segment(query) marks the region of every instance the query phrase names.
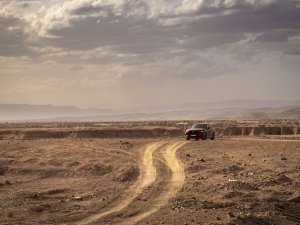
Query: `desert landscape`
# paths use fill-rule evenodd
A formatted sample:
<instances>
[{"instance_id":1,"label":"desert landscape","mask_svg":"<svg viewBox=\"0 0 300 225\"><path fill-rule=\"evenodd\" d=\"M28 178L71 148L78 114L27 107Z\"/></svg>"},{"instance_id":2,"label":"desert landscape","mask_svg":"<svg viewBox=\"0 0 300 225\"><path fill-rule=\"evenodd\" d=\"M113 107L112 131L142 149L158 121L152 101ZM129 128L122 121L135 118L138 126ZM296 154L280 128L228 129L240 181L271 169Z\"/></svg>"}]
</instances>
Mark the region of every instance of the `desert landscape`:
<instances>
[{"instance_id":1,"label":"desert landscape","mask_svg":"<svg viewBox=\"0 0 300 225\"><path fill-rule=\"evenodd\" d=\"M300 224L300 151L299 120L289 120L218 120L208 122L213 123L217 133L217 140L189 141L184 140L184 130L197 121L162 121L110 122L102 123L96 122L2 123L0 131L0 149L1 153L0 164L0 224L167 224Z\"/></svg>"},{"instance_id":2,"label":"desert landscape","mask_svg":"<svg viewBox=\"0 0 300 225\"><path fill-rule=\"evenodd\" d=\"M195 225L300 225L300 10L300 0L46 0L0 0L0 225Z\"/></svg>"}]
</instances>

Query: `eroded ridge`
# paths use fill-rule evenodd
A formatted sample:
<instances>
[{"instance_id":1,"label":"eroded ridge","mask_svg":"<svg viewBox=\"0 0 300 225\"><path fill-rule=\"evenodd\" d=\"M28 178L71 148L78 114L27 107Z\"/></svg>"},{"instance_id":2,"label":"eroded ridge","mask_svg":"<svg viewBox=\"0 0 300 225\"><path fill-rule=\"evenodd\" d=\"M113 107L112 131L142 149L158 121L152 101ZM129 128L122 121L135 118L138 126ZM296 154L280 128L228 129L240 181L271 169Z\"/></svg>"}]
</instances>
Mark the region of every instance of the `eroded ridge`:
<instances>
[{"instance_id":1,"label":"eroded ridge","mask_svg":"<svg viewBox=\"0 0 300 225\"><path fill-rule=\"evenodd\" d=\"M159 148L165 143L163 142L158 142L160 143L155 143L148 145L145 149L143 156L142 165L140 166L141 174L138 180L129 190L127 194L127 197L124 199L118 204L112 208L107 211L98 213L86 218L78 223L76 224L81 225L86 225L91 223L111 214L122 210L128 206L135 198L143 192L143 190L154 182L156 178L156 169L153 163L153 152Z\"/></svg>"}]
</instances>

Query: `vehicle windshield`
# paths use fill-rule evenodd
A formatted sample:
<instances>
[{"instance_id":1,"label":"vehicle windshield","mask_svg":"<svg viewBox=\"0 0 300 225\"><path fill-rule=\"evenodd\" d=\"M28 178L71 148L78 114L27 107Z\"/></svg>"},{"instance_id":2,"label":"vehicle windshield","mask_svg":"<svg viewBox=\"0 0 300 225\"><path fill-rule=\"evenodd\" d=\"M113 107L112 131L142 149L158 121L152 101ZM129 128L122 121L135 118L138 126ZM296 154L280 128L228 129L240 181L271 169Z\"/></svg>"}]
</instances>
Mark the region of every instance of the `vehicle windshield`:
<instances>
[{"instance_id":1,"label":"vehicle windshield","mask_svg":"<svg viewBox=\"0 0 300 225\"><path fill-rule=\"evenodd\" d=\"M191 127L194 128L201 128L206 129L207 125L205 124L195 124Z\"/></svg>"}]
</instances>

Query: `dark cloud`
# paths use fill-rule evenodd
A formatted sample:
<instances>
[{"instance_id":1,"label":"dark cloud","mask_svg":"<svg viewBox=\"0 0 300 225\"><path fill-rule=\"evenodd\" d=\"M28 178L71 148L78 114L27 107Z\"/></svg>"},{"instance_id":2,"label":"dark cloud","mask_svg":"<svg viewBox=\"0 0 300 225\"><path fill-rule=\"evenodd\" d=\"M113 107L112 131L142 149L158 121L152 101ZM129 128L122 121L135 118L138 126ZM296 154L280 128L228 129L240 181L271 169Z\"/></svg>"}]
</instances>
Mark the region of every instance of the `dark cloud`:
<instances>
[{"instance_id":1,"label":"dark cloud","mask_svg":"<svg viewBox=\"0 0 300 225\"><path fill-rule=\"evenodd\" d=\"M209 34L232 33L257 33L271 31L278 29L299 29L300 25L300 9L295 1L283 0L255 9L253 6L245 3L241 3L225 9L233 12L227 15L221 15L224 10L224 7L214 8L212 15L217 15L209 18L202 18L187 25L187 32L191 34ZM202 8L202 9L198 11L197 15L206 14L212 14L211 9Z\"/></svg>"},{"instance_id":2,"label":"dark cloud","mask_svg":"<svg viewBox=\"0 0 300 225\"><path fill-rule=\"evenodd\" d=\"M179 65L191 66L183 68L193 77L197 76L197 66L206 68L208 64L211 69L206 72L202 72L203 76L220 74L233 69L224 65L218 67L218 62L210 59L206 61L203 53L199 60L198 55L207 49L221 48L222 46L231 45L230 51L236 51L240 42L244 45L255 42L263 44L264 49L280 51L285 54L297 54L297 48L293 48L296 42L290 42L291 38L299 35L300 19L300 13L299 2L291 0L265 1L249 1L245 0L225 1L204 0L196 8L191 4L196 2L187 2L180 4L170 3L153 7L153 2L139 1L100 2L90 0L86 1L67 2L48 9L44 8L44 14L37 15L37 21L26 20L22 17L7 16L0 19L0 27L3 31L0 35L0 54L17 56L24 55L35 57L44 56L42 59L73 64L77 61L81 64L112 64L116 63L131 67L145 64L172 60ZM31 47L40 48L54 47L62 50L56 54L51 54L47 51L33 51ZM28 37L33 34L25 31L25 26L30 27L29 32L36 30L37 36L35 42L29 42ZM25 11L27 6L35 1L24 1L17 3L18 7L23 7ZM247 58L242 52L238 58ZM179 71L178 77L183 77ZM254 37L247 40L249 35ZM99 49L104 49L101 54ZM175 78L177 72L173 72Z\"/></svg>"},{"instance_id":3,"label":"dark cloud","mask_svg":"<svg viewBox=\"0 0 300 225\"><path fill-rule=\"evenodd\" d=\"M26 40L28 36L24 31L25 23L17 17L9 14L3 14L1 15L0 16L0 54L2 56L25 56L31 53L31 52L27 45L26 44Z\"/></svg>"},{"instance_id":4,"label":"dark cloud","mask_svg":"<svg viewBox=\"0 0 300 225\"><path fill-rule=\"evenodd\" d=\"M260 34L256 41L264 42L271 41L288 41L289 36L299 33L300 21L300 9L295 1L284 0L260 6L256 6L246 1L237 1L232 5L228 6L221 2L218 7L208 4L212 1L205 1L199 6L199 10L184 13L184 17L191 20L183 20L182 15L173 14L161 15L151 18L147 17L149 8L146 4L140 1L136 1L122 5L121 9L117 9L112 5L95 6L93 5L85 4L71 10L71 16L78 15L82 16L70 19L70 26L48 30L50 35L58 36L59 38L49 40L50 45L62 47L68 50L90 50L98 47L107 46L114 48L116 52L131 54L146 54L153 52L167 51L171 48L176 49L204 49L230 43L235 43L244 39L246 34L251 33L256 34ZM180 22L173 26L166 26L160 22L169 19L176 19ZM136 8L132 7L139 7L147 14L137 16L129 14ZM208 18L196 18L204 15L209 16Z\"/></svg>"}]
</instances>

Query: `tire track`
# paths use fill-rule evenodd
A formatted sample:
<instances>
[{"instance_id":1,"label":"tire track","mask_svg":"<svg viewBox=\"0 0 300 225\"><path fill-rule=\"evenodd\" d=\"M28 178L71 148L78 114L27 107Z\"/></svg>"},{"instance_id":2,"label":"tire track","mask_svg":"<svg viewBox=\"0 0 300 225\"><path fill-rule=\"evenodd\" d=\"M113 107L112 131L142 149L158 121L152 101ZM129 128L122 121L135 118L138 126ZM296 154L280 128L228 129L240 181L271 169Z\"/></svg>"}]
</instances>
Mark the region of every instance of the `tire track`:
<instances>
[{"instance_id":1,"label":"tire track","mask_svg":"<svg viewBox=\"0 0 300 225\"><path fill-rule=\"evenodd\" d=\"M177 193L184 183L185 177L184 169L180 162L178 160L176 156L176 151L184 145L185 145L185 142L178 142L176 143L167 145L164 152L163 151L164 160L165 160L168 167L170 168L171 172L171 177L166 188L166 191L162 193L160 197L153 203L151 203L152 207L145 212L126 220L121 223L123 224L134 224L148 217L156 212L162 207L167 204L167 203L171 198L175 197Z\"/></svg>"},{"instance_id":2,"label":"tire track","mask_svg":"<svg viewBox=\"0 0 300 225\"><path fill-rule=\"evenodd\" d=\"M134 224L148 217L158 211L162 207L167 204L170 199L176 196L177 192L183 185L185 177L184 169L176 156L177 150L187 143L182 141L178 142L159 142L151 144L145 148L140 168L141 174L139 180L130 189L128 193L129 195L117 205L107 211L98 213L89 217L77 224L80 225L89 224L108 216L113 217L111 214L123 211L125 214L132 211L138 211L134 216L129 216L121 219L121 221L114 221L118 224ZM148 186L151 186L151 191L154 196L146 202L135 204L138 196L142 195ZM157 175L158 170L161 175L164 175L169 178L163 183L159 182L160 178ZM159 161L165 165L165 167L159 167L154 165L154 160ZM156 157L152 156L158 151L158 156Z\"/></svg>"},{"instance_id":3,"label":"tire track","mask_svg":"<svg viewBox=\"0 0 300 225\"><path fill-rule=\"evenodd\" d=\"M91 216L86 218L78 223L76 224L80 225L84 225L89 224L106 216L111 214L122 210L128 206L145 188L155 181L156 175L156 168L154 167L153 160L153 152L165 143L155 143L146 147L143 157L143 161L141 169L141 174L142 174L137 182L132 186L128 192L127 197L121 202L114 207L107 211L95 214Z\"/></svg>"}]
</instances>

